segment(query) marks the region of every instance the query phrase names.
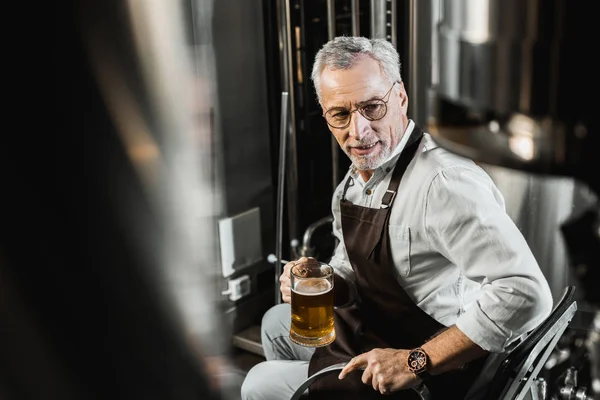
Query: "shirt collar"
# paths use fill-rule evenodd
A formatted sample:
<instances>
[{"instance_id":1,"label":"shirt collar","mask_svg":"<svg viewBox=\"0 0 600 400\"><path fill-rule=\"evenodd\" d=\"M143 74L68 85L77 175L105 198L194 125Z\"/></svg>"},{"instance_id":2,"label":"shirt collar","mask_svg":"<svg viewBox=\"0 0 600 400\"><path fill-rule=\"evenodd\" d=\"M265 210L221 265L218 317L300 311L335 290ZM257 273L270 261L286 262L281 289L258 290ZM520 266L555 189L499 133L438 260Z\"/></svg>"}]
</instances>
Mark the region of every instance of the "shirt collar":
<instances>
[{"instance_id":1,"label":"shirt collar","mask_svg":"<svg viewBox=\"0 0 600 400\"><path fill-rule=\"evenodd\" d=\"M410 137L415 125L414 120L410 120L400 142L393 151L389 158L381 165L384 167L398 156L402 152L405 147L407 142Z\"/></svg>"}]
</instances>

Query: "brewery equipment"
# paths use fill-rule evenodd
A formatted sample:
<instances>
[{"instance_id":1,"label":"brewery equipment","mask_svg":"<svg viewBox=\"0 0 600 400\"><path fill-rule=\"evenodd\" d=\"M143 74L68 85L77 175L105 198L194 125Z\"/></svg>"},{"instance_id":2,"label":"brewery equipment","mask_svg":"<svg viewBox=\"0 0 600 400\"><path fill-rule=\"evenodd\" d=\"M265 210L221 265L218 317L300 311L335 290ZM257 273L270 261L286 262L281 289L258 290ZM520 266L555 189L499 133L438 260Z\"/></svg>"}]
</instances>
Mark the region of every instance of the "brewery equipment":
<instances>
[{"instance_id":1,"label":"brewery equipment","mask_svg":"<svg viewBox=\"0 0 600 400\"><path fill-rule=\"evenodd\" d=\"M576 335L561 348L571 355L567 363L576 363L576 369L557 362L559 349L550 360L553 368L562 367L560 379L546 383L545 389L552 398L583 398L600 393L598 338L600 293L597 289L600 278L600 234L597 196L600 192L600 180L595 172L600 148L597 120L592 118L594 101L589 101L587 93L596 76L587 42L594 36L591 2L499 0L457 0L437 2L439 18L434 25L434 70L432 74L427 127L440 145L484 164L532 173L540 177L570 177L589 188L588 200L583 210L576 210L559 228L567 248L570 265L592 315L587 336ZM572 358L582 350L586 350L579 360ZM579 385L588 386L587 395Z\"/></svg>"}]
</instances>

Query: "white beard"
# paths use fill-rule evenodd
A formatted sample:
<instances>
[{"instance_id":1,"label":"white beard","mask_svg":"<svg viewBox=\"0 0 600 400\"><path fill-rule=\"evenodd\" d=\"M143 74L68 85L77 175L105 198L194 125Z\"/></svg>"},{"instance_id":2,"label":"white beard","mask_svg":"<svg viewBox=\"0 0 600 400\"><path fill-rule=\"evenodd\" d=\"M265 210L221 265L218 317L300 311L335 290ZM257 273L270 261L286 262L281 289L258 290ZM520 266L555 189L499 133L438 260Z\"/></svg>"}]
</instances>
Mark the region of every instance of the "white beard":
<instances>
[{"instance_id":1,"label":"white beard","mask_svg":"<svg viewBox=\"0 0 600 400\"><path fill-rule=\"evenodd\" d=\"M377 154L373 155L355 155L348 151L345 151L351 160L355 168L359 170L374 170L379 167L386 162L391 154L391 150L388 144L380 141L380 150Z\"/></svg>"}]
</instances>

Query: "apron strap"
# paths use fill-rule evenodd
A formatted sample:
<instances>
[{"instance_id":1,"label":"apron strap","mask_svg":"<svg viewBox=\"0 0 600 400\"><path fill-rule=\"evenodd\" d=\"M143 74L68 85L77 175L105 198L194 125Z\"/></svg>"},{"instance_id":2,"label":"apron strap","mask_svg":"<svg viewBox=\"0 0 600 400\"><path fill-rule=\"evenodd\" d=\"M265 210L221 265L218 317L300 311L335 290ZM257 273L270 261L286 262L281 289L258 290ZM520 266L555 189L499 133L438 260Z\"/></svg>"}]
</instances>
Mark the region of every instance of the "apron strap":
<instances>
[{"instance_id":1,"label":"apron strap","mask_svg":"<svg viewBox=\"0 0 600 400\"><path fill-rule=\"evenodd\" d=\"M342 195L342 201L345 201L346 199L346 195L348 188L354 186L354 181L352 177L350 176L349 176L345 184L344 189Z\"/></svg>"},{"instance_id":2,"label":"apron strap","mask_svg":"<svg viewBox=\"0 0 600 400\"><path fill-rule=\"evenodd\" d=\"M406 146L402 151L399 159L394 169L393 175L387 190L382 199L380 208L384 209L388 208L392 205L395 198L400 181L400 179L393 179L396 178L401 178L414 156L423 136L423 132L419 127L415 125L411 134L406 144Z\"/></svg>"}]
</instances>

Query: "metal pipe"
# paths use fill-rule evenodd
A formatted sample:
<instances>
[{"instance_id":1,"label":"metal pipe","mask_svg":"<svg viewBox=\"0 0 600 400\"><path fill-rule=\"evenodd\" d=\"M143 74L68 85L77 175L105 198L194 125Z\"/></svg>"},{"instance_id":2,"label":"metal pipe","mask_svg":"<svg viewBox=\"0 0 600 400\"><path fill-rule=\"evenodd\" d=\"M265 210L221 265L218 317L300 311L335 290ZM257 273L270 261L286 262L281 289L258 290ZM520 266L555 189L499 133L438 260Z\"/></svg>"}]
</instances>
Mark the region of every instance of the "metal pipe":
<instances>
[{"instance_id":1,"label":"metal pipe","mask_svg":"<svg viewBox=\"0 0 600 400\"><path fill-rule=\"evenodd\" d=\"M285 49L287 68L287 78L289 97L290 128L289 131L289 143L288 150L291 164L287 170L287 183L288 227L290 241L296 240L297 232L297 211L298 181L297 172L298 168L297 157L296 134L295 103L294 77L293 76L291 21L290 10L290 0L286 0L284 5L285 13ZM292 254L293 258L295 258L295 254Z\"/></svg>"},{"instance_id":2,"label":"metal pipe","mask_svg":"<svg viewBox=\"0 0 600 400\"><path fill-rule=\"evenodd\" d=\"M370 38L374 38L378 37L376 30L377 25L376 20L376 16L378 16L377 9L378 11L378 6L380 3L373 1L371 1L370 8Z\"/></svg>"},{"instance_id":3,"label":"metal pipe","mask_svg":"<svg viewBox=\"0 0 600 400\"><path fill-rule=\"evenodd\" d=\"M536 377L534 383L531 388L532 400L546 400L548 399L547 394L548 390L547 389L547 383L545 379L540 377L537 378Z\"/></svg>"},{"instance_id":4,"label":"metal pipe","mask_svg":"<svg viewBox=\"0 0 600 400\"><path fill-rule=\"evenodd\" d=\"M387 0L391 2L391 42L394 47L397 48L397 1L395 0Z\"/></svg>"},{"instance_id":5,"label":"metal pipe","mask_svg":"<svg viewBox=\"0 0 600 400\"><path fill-rule=\"evenodd\" d=\"M300 255L304 257L312 256L314 250L311 246L311 242L312 236L317 229L322 226L328 223L330 224L334 221L332 216L327 216L320 219L310 225L305 231L303 238L303 243L300 251Z\"/></svg>"},{"instance_id":6,"label":"metal pipe","mask_svg":"<svg viewBox=\"0 0 600 400\"><path fill-rule=\"evenodd\" d=\"M352 35L355 36L360 36L360 13L359 0L352 0L351 5L352 28Z\"/></svg>"},{"instance_id":7,"label":"metal pipe","mask_svg":"<svg viewBox=\"0 0 600 400\"><path fill-rule=\"evenodd\" d=\"M282 70L282 91L289 93L289 140L288 151L290 160L290 164L286 170L287 174L287 190L288 228L289 236L291 241L295 240L297 233L297 184L298 180L297 175L297 158L296 135L294 81L292 65L292 42L289 0L278 0L277 4L278 20L278 32L280 52L280 62Z\"/></svg>"},{"instance_id":8,"label":"metal pipe","mask_svg":"<svg viewBox=\"0 0 600 400\"><path fill-rule=\"evenodd\" d=\"M277 199L276 252L277 259L281 259L282 255L283 233L283 215L285 195L285 182L287 143L288 118L289 96L288 92L282 92L281 99L280 141L279 164ZM275 264L275 289L277 287L282 270L280 264ZM275 304L280 304L282 300L279 291L275 290Z\"/></svg>"},{"instance_id":9,"label":"metal pipe","mask_svg":"<svg viewBox=\"0 0 600 400\"><path fill-rule=\"evenodd\" d=\"M592 325L588 335L587 344L587 349L589 353L591 382L591 392L600 398L600 310L596 310Z\"/></svg>"},{"instance_id":10,"label":"metal pipe","mask_svg":"<svg viewBox=\"0 0 600 400\"><path fill-rule=\"evenodd\" d=\"M410 75L408 78L408 82L409 98L411 102L411 108L415 103L418 96L417 92L418 74L418 50L417 46L418 42L418 9L417 0L409 0L409 33L408 37L409 41L409 47L408 51L410 64L409 71Z\"/></svg>"},{"instance_id":11,"label":"metal pipe","mask_svg":"<svg viewBox=\"0 0 600 400\"><path fill-rule=\"evenodd\" d=\"M408 36L409 42L409 47L408 51L409 57L408 80L407 84L408 96L410 100L411 108L409 117L419 126L426 126L428 119L428 108L430 101L429 91L432 81L432 50L433 40L432 36L434 19L439 17L438 3L432 0L426 1L411 0L409 4L410 26L410 32Z\"/></svg>"},{"instance_id":12,"label":"metal pipe","mask_svg":"<svg viewBox=\"0 0 600 400\"><path fill-rule=\"evenodd\" d=\"M439 39L437 33L438 25L442 16L442 0L433 0L432 9L432 22L429 34L431 38L431 65L432 69L431 74L431 87L435 87L439 82L439 57L438 53ZM432 97L431 89L428 94L431 99ZM432 109L429 105L428 110ZM426 116L429 118L429 114Z\"/></svg>"},{"instance_id":13,"label":"metal pipe","mask_svg":"<svg viewBox=\"0 0 600 400\"><path fill-rule=\"evenodd\" d=\"M327 10L328 32L328 39L331 40L335 37L336 33L335 7L335 1L333 0L327 0Z\"/></svg>"},{"instance_id":14,"label":"metal pipe","mask_svg":"<svg viewBox=\"0 0 600 400\"><path fill-rule=\"evenodd\" d=\"M387 27L386 29L388 11L387 10L387 2L377 1L371 1L370 6L370 23L371 25L370 30L370 34L371 38L387 39Z\"/></svg>"},{"instance_id":15,"label":"metal pipe","mask_svg":"<svg viewBox=\"0 0 600 400\"><path fill-rule=\"evenodd\" d=\"M339 182L339 147L337 142L332 134L331 139L331 147L332 169L332 192L334 192ZM331 40L335 38L336 34L335 6L334 0L327 0L327 10L328 32L328 39Z\"/></svg>"},{"instance_id":16,"label":"metal pipe","mask_svg":"<svg viewBox=\"0 0 600 400\"><path fill-rule=\"evenodd\" d=\"M285 4L287 0L277 0L278 39L280 52L280 63L282 71L281 76L281 82L282 90L288 92L290 84L289 79L290 75L288 71L290 67L287 62L287 51L288 47L286 23L286 8Z\"/></svg>"}]
</instances>

